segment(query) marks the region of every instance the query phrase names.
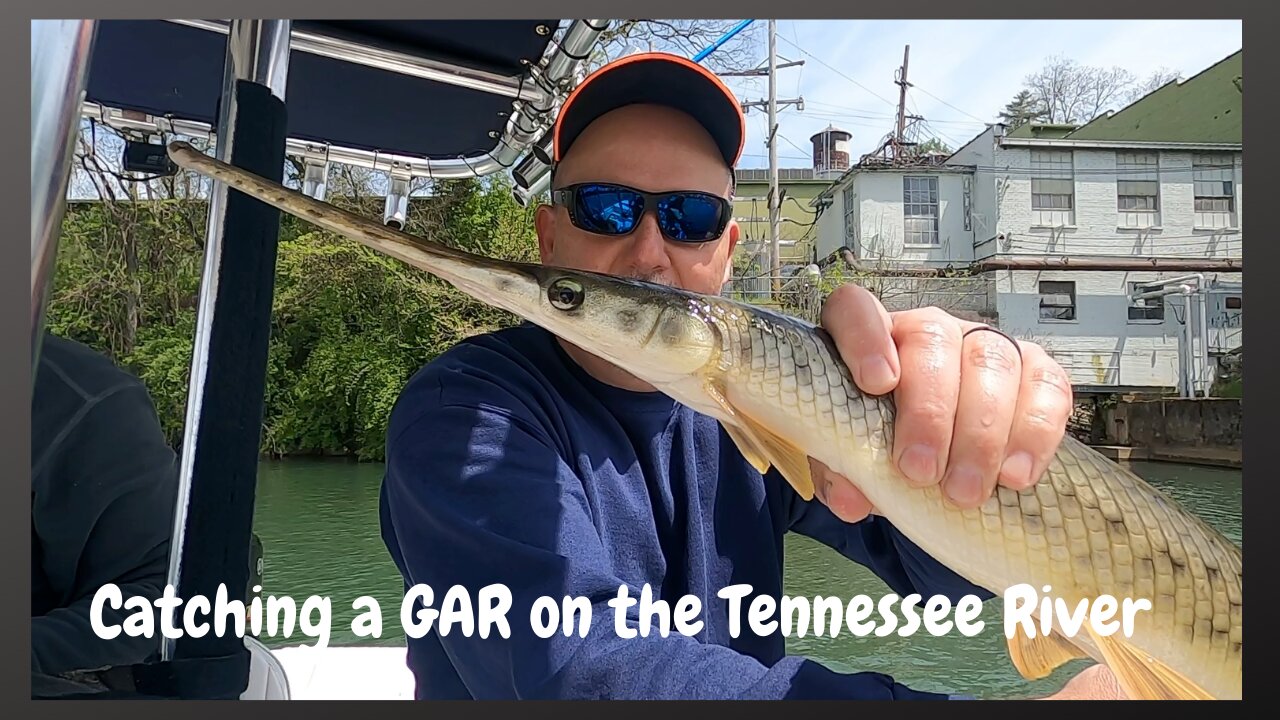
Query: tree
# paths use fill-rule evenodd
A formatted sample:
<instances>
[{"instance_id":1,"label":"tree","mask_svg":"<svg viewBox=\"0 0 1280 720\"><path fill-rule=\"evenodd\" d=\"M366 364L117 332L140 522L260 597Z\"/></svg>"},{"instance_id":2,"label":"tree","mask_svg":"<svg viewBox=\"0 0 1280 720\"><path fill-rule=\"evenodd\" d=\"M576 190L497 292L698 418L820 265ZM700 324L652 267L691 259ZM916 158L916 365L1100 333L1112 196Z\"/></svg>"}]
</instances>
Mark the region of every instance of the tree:
<instances>
[{"instance_id":1,"label":"tree","mask_svg":"<svg viewBox=\"0 0 1280 720\"><path fill-rule=\"evenodd\" d=\"M1026 77L1024 84L1043 108L1044 120L1050 123L1083 124L1093 119L1119 103L1128 89L1136 82L1135 76L1127 70L1117 67L1106 68L1079 65L1075 60L1061 56L1056 56L1049 59L1040 71Z\"/></svg>"},{"instance_id":2,"label":"tree","mask_svg":"<svg viewBox=\"0 0 1280 720\"><path fill-rule=\"evenodd\" d=\"M277 454L340 454L375 460L382 458L388 414L405 383L421 366L465 337L517 323L515 315L474 299L434 276L282 212L262 429L262 451ZM87 343L141 378L150 393L169 441L176 446L181 442L197 313L210 183L188 170L163 178L133 178L119 166L121 138L112 131L87 126L78 143L70 203L63 221L45 326L54 334ZM488 256L536 262L537 248L532 219L535 208L517 206L505 175L482 179L416 180L414 190L430 184L430 194L412 194L405 231ZM385 179L364 168L340 164L330 171L327 202L367 217L378 217L383 207ZM295 185L297 168L290 162L285 171Z\"/></svg>"},{"instance_id":3,"label":"tree","mask_svg":"<svg viewBox=\"0 0 1280 720\"><path fill-rule=\"evenodd\" d=\"M1137 82L1126 94L1123 105L1128 105L1172 82L1183 80L1181 72L1161 67L1150 75L1145 81Z\"/></svg>"},{"instance_id":4,"label":"tree","mask_svg":"<svg viewBox=\"0 0 1280 720\"><path fill-rule=\"evenodd\" d=\"M1045 115L1045 111L1037 98L1028 89L1023 89L1010 101L999 115L1002 122L1008 125L1010 129L1015 129L1027 123L1041 120Z\"/></svg>"},{"instance_id":5,"label":"tree","mask_svg":"<svg viewBox=\"0 0 1280 720\"><path fill-rule=\"evenodd\" d=\"M614 21L602 35L596 49L587 64L593 69L609 61L636 51L661 51L692 57L714 43L741 21L735 20L626 19ZM718 73L751 69L759 64L759 34L763 26L758 23L752 23L706 58L703 63L710 69Z\"/></svg>"},{"instance_id":6,"label":"tree","mask_svg":"<svg viewBox=\"0 0 1280 720\"><path fill-rule=\"evenodd\" d=\"M913 150L914 154L922 156L931 153L940 153L949 155L953 152L949 145L936 137L932 137L916 145Z\"/></svg>"},{"instance_id":7,"label":"tree","mask_svg":"<svg viewBox=\"0 0 1280 720\"><path fill-rule=\"evenodd\" d=\"M1041 70L1025 77L1023 89L1000 116L1008 120L1020 120L1019 125L1031 121L1080 125L1088 122L1109 111L1118 110L1169 82L1181 78L1179 73L1163 68L1154 72L1145 80L1141 80L1129 70L1119 67L1084 66L1065 56L1055 56L1048 59ZM1037 108L1040 114L1027 117L1016 112L1031 107Z\"/></svg>"}]
</instances>

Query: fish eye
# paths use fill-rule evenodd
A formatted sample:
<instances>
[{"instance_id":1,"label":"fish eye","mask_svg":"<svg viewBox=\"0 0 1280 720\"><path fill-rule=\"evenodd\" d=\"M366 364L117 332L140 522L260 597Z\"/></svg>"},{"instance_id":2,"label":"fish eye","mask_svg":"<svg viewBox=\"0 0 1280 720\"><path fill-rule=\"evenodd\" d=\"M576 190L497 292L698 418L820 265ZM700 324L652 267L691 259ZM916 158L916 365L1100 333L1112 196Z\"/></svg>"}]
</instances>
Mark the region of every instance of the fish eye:
<instances>
[{"instance_id":1,"label":"fish eye","mask_svg":"<svg viewBox=\"0 0 1280 720\"><path fill-rule=\"evenodd\" d=\"M558 309L567 311L578 307L584 299L584 291L580 283L570 279L559 279L551 284L548 290L548 297L551 304Z\"/></svg>"}]
</instances>

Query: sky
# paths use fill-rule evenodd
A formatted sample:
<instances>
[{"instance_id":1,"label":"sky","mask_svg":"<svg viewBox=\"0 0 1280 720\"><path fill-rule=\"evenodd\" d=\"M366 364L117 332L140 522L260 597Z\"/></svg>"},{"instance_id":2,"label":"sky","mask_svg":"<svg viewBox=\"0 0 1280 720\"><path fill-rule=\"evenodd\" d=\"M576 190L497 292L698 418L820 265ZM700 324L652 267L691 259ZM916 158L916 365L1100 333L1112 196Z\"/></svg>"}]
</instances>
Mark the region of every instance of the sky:
<instances>
[{"instance_id":1,"label":"sky","mask_svg":"<svg viewBox=\"0 0 1280 720\"><path fill-rule=\"evenodd\" d=\"M804 110L779 105L779 167L812 167L810 137L831 124L853 134L850 148L853 160L874 149L894 127L899 88L893 81L909 46L907 112L925 117L928 127L954 150L982 131L1016 94L1026 76L1039 70L1051 56L1064 55L1083 65L1125 68L1143 79L1159 69L1180 71L1185 79L1242 48L1242 22L1235 20L840 20L802 21L778 20L776 43L779 63L803 59L805 65L778 70L778 99L804 98ZM747 113L748 137L740 168L768 168L767 111L753 108ZM744 102L767 99L767 79L724 78ZM758 32L761 66L767 65L766 35L762 26Z\"/></svg>"}]
</instances>

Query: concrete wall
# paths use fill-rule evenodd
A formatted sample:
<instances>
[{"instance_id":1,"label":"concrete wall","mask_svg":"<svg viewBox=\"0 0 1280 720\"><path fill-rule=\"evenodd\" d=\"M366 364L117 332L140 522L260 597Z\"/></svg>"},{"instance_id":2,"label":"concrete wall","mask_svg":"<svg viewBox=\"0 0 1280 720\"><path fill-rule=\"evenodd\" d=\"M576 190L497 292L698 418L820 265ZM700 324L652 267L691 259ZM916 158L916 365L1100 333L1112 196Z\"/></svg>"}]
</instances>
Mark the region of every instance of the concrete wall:
<instances>
[{"instance_id":1,"label":"concrete wall","mask_svg":"<svg viewBox=\"0 0 1280 720\"><path fill-rule=\"evenodd\" d=\"M859 256L872 262L875 257L891 261L930 265L966 265L973 260L973 233L971 223L966 227L964 195L966 182L971 180L967 174L952 172L942 173L926 170L914 172L884 171L876 170L854 175L853 185L858 201L858 222L855 248ZM935 177L938 181L939 222L937 246L906 245L904 226L904 180L908 177Z\"/></svg>"},{"instance_id":2,"label":"concrete wall","mask_svg":"<svg viewBox=\"0 0 1280 720\"><path fill-rule=\"evenodd\" d=\"M1000 271L989 274L994 277L999 326L1008 333L1040 343L1071 375L1074 382L1087 385L1143 386L1176 388L1179 384L1181 356L1180 348L1186 314L1181 295L1164 298L1163 319L1130 318L1127 295L1130 283L1148 282L1174 276L1178 273L1052 271ZM1066 281L1074 283L1076 298L1076 320L1041 319L1039 283L1044 281ZM1200 387L1206 389L1212 384L1214 363L1211 358L1207 369L1196 365ZM1213 327L1215 295L1210 295L1209 349L1212 353L1220 335ZM1197 357L1202 346L1197 305L1191 336ZM1208 279L1238 283L1240 274L1210 275ZM1231 347L1239 346L1243 331L1229 329Z\"/></svg>"},{"instance_id":3,"label":"concrete wall","mask_svg":"<svg viewBox=\"0 0 1280 720\"><path fill-rule=\"evenodd\" d=\"M898 171L863 171L846 178L857 206L847 213L844 187L833 188L831 205L817 223L820 257L849 242L863 259L878 257L924 265L963 264L990 256L1159 257L1242 257L1242 154L1230 153L1236 213L1216 228L1194 210L1193 153L1181 151L1159 151L1157 161L1159 186L1157 222L1146 228L1133 227L1133 216L1121 212L1116 195L1121 176L1116 149L1072 148L1073 207L1062 228L1038 227L1031 201L1031 148L1001 145L996 127L971 140L947 161L949 165L977 168L971 175L937 172L941 207L940 247L916 248L903 246L902 179L906 173ZM1132 284L1174 277L1178 272L1003 271L988 274L994 288L998 324L1008 332L1041 343L1066 367L1078 385L1178 388L1186 360L1182 346L1185 315L1181 296L1165 298L1163 319L1130 318L1128 294ZM1242 298L1240 273L1211 274L1204 334L1196 305L1191 364L1199 388L1208 390L1214 379L1213 355L1242 345L1242 308L1228 306L1228 298ZM1071 321L1041 320L1039 283L1047 279L1074 282L1077 317ZM966 177L970 181L967 229L964 198ZM850 241L845 226L847 216L854 225L856 237ZM1206 344L1211 356L1208 363L1198 360Z\"/></svg>"},{"instance_id":4,"label":"concrete wall","mask_svg":"<svg viewBox=\"0 0 1280 720\"><path fill-rule=\"evenodd\" d=\"M1060 255L1098 257L1241 257L1242 219L1241 154L1233 153L1236 211L1227 228L1206 228L1206 218L1195 213L1191 152L1160 151L1158 159L1160 185L1156 226L1142 230L1125 226L1131 222L1117 207L1118 151L1110 149L1073 149L1074 208L1063 228L1037 227L1031 204L1031 148L993 145L993 162L956 159L981 166L975 176L975 215L995 214L999 239L984 242L979 235L976 257L996 255L1031 256ZM1169 278L1183 273L1026 271L995 273L1001 327L1014 334L1036 339L1082 384L1158 387L1178 387L1183 359L1180 344L1185 314L1181 297L1165 298L1164 321L1129 319L1129 283ZM1219 285L1208 297L1207 340L1201 337L1198 306L1193 326L1194 355L1198 357L1206 341L1211 354L1240 346L1242 342L1242 309L1226 308L1227 297L1240 297L1240 273L1210 274ZM1074 281L1078 315L1075 321L1040 320L1038 286L1041 280ZM1215 362L1192 364L1200 387L1207 389L1213 380ZM988 145L977 143L974 156Z\"/></svg>"},{"instance_id":5,"label":"concrete wall","mask_svg":"<svg viewBox=\"0 0 1280 720\"><path fill-rule=\"evenodd\" d=\"M990 169L995 164L994 147L997 129L993 126L966 144L948 159L947 164L976 167L972 177L971 216L971 229L976 259L985 255L978 251L985 242L995 238L998 220L995 175Z\"/></svg>"},{"instance_id":6,"label":"concrete wall","mask_svg":"<svg viewBox=\"0 0 1280 720\"><path fill-rule=\"evenodd\" d=\"M760 173L753 171L739 171L734 200L734 216L740 228L739 242L735 250L735 278L723 289L746 300L763 300L770 296L771 229L768 198L770 186L768 180L758 180ZM817 229L817 209L810 204L831 182L825 179L798 179L807 169L784 169L780 172L779 185L782 198L779 227L779 249L781 272L785 277L797 268L812 263Z\"/></svg>"},{"instance_id":7,"label":"concrete wall","mask_svg":"<svg viewBox=\"0 0 1280 720\"><path fill-rule=\"evenodd\" d=\"M1222 274L1219 280L1219 286L1210 292L1208 299L1208 313L1207 320L1210 352L1223 352L1240 347L1243 343L1243 312L1241 303L1243 295L1241 273Z\"/></svg>"},{"instance_id":8,"label":"concrete wall","mask_svg":"<svg viewBox=\"0 0 1280 720\"><path fill-rule=\"evenodd\" d=\"M803 245L817 236L817 227L814 222L816 211L809 203L831 183L822 180L812 181L793 181L779 181L783 197L780 213L781 221L779 225L780 249L784 261L789 261L796 252L803 252L807 257L807 248ZM768 199L769 183L753 181L739 182L736 188L734 206L734 216L741 230L740 246L747 249L756 244L763 243L767 244L771 236Z\"/></svg>"},{"instance_id":9,"label":"concrete wall","mask_svg":"<svg viewBox=\"0 0 1280 720\"><path fill-rule=\"evenodd\" d=\"M1075 209L1069 222L1061 228L1037 227L1031 205L1031 148L995 146L992 166L1009 169L993 172L995 208L988 207L985 194L975 202L975 212L998 214L997 232L1005 236L993 249L995 253L1108 256L1187 257L1242 257L1242 155L1231 153L1235 167L1232 176L1235 184L1236 212L1229 228L1200 226L1205 219L1194 213L1193 156L1190 152L1159 151L1159 226L1143 229L1124 227L1125 219L1117 207L1117 150L1107 149L1073 149ZM981 172L975 182L985 187L986 179Z\"/></svg>"},{"instance_id":10,"label":"concrete wall","mask_svg":"<svg viewBox=\"0 0 1280 720\"><path fill-rule=\"evenodd\" d=\"M845 230L845 220L844 185L834 188L829 194L828 205L818 217L814 228L817 258L821 259L826 257L846 244Z\"/></svg>"},{"instance_id":11,"label":"concrete wall","mask_svg":"<svg viewBox=\"0 0 1280 720\"><path fill-rule=\"evenodd\" d=\"M1243 440L1242 401L1237 399L1170 400L1125 401L1103 411L1103 418L1108 444L1113 444L1152 448L1222 448L1241 449Z\"/></svg>"}]
</instances>

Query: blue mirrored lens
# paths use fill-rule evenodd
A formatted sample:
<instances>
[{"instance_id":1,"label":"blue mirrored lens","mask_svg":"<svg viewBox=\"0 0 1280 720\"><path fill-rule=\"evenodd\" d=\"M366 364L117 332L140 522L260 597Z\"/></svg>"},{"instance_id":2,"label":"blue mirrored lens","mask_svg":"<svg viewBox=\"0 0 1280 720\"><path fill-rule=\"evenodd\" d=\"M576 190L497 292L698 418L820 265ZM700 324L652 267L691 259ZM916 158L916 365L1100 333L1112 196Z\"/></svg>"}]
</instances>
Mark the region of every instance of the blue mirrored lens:
<instances>
[{"instance_id":1,"label":"blue mirrored lens","mask_svg":"<svg viewBox=\"0 0 1280 720\"><path fill-rule=\"evenodd\" d=\"M719 226L719 215L720 205L710 198L692 194L688 195L673 195L659 203L658 210L659 225L664 233L673 240L696 241L704 241L714 238Z\"/></svg>"},{"instance_id":2,"label":"blue mirrored lens","mask_svg":"<svg viewBox=\"0 0 1280 720\"><path fill-rule=\"evenodd\" d=\"M637 194L609 186L588 186L580 189L578 193L578 203L577 214L584 229L601 234L627 234L633 230L643 210L643 198Z\"/></svg>"}]
</instances>

